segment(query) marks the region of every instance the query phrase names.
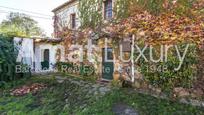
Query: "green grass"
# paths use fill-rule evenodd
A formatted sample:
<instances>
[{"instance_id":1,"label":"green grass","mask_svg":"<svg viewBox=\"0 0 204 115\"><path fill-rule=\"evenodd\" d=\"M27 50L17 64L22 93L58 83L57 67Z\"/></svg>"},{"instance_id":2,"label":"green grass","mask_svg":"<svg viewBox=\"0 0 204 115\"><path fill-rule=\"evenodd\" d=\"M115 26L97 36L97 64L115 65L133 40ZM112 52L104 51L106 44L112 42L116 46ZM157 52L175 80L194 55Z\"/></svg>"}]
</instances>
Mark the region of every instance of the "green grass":
<instances>
[{"instance_id":1,"label":"green grass","mask_svg":"<svg viewBox=\"0 0 204 115\"><path fill-rule=\"evenodd\" d=\"M134 108L138 111L140 115L204 115L204 108L189 106L191 105L186 105L171 101L162 99L160 99L150 96L136 93L127 89L119 89L121 90L116 90L111 93L107 95L102 99L97 102L93 105L89 107L85 110L81 112L79 112L76 114L85 115L95 114L100 115L105 115L110 114L108 115L114 114L111 112L112 106L118 103L124 103Z\"/></svg>"},{"instance_id":2,"label":"green grass","mask_svg":"<svg viewBox=\"0 0 204 115\"><path fill-rule=\"evenodd\" d=\"M46 83L48 86L48 88L41 91L34 95L33 94L29 94L25 96L21 97L15 97L9 95L9 89L5 89L3 94L0 99L0 114L6 113L9 115L41 115L45 114L52 115L67 115L71 114L82 115L112 115L112 107L117 103L124 103L134 108L142 115L174 115L172 114L179 115L192 115L190 114L203 115L204 113L204 108L195 107L188 105L181 104L174 102L157 98L142 94L139 94L131 90L127 89L116 89L102 98L96 101L94 97L87 97L85 96L87 92L84 92L82 87L77 86L69 83L58 84L53 77L52 79L34 77L27 80L22 80L18 86L24 84L29 84L38 82L39 83ZM65 93L71 94L68 99L68 103L65 102ZM80 109L80 105L85 102L86 104L85 108Z\"/></svg>"}]
</instances>

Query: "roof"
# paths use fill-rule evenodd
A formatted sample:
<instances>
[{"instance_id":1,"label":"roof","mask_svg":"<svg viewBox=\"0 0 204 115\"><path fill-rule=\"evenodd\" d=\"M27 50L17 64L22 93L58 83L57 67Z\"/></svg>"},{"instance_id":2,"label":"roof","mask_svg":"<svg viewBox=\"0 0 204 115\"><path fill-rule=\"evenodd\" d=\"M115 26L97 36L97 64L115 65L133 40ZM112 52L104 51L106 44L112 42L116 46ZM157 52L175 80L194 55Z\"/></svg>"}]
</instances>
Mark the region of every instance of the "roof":
<instances>
[{"instance_id":1,"label":"roof","mask_svg":"<svg viewBox=\"0 0 204 115\"><path fill-rule=\"evenodd\" d=\"M34 38L35 42L38 43L58 43L62 42L62 39L58 38Z\"/></svg>"},{"instance_id":2,"label":"roof","mask_svg":"<svg viewBox=\"0 0 204 115\"><path fill-rule=\"evenodd\" d=\"M66 6L75 2L76 1L78 0L69 0L63 4L52 10L52 12L55 12L60 9Z\"/></svg>"}]
</instances>

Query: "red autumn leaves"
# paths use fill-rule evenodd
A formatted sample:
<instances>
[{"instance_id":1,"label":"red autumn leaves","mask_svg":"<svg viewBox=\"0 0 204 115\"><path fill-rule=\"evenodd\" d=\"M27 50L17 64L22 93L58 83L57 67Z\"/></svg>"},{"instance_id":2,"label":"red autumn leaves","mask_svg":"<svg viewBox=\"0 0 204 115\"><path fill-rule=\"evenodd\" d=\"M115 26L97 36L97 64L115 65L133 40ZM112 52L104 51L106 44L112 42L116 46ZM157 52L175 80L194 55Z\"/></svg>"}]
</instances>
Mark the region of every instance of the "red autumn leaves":
<instances>
[{"instance_id":1,"label":"red autumn leaves","mask_svg":"<svg viewBox=\"0 0 204 115\"><path fill-rule=\"evenodd\" d=\"M30 93L34 94L35 93L41 90L46 88L46 85L44 84L39 83L35 83L31 85L25 85L19 88L12 90L10 94L14 96L23 96Z\"/></svg>"}]
</instances>

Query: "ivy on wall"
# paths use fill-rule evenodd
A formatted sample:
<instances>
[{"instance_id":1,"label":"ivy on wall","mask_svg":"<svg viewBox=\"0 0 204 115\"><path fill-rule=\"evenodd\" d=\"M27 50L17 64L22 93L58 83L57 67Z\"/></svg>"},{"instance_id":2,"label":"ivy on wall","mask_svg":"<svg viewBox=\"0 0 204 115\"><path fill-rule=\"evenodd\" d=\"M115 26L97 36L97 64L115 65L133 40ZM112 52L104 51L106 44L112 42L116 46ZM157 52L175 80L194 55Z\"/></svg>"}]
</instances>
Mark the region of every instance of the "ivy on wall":
<instances>
[{"instance_id":1,"label":"ivy on wall","mask_svg":"<svg viewBox=\"0 0 204 115\"><path fill-rule=\"evenodd\" d=\"M178 70L174 69L179 67L177 66L181 63L179 60L177 56L177 52L175 48L171 48L167 53L167 61L161 61L156 63L151 61L147 62L144 58L140 58L137 63L138 67L138 70L143 74L146 81L152 85L156 87L162 88L164 90L170 90L174 88L175 87L180 87L191 88L194 81L197 75L197 70L196 66L198 63L198 48L195 44L182 41L181 43L177 43L179 52L182 52L183 55L188 44L190 44L186 53L184 61L183 61L181 66ZM154 53L153 55L154 59L159 59L161 55L160 54L161 50L160 47L162 47L158 44L154 46ZM145 50L144 54L148 59L150 56L150 49L149 47ZM139 55L137 51L135 54L135 58ZM142 48L144 46L140 44Z\"/></svg>"},{"instance_id":2,"label":"ivy on wall","mask_svg":"<svg viewBox=\"0 0 204 115\"><path fill-rule=\"evenodd\" d=\"M83 29L78 36L73 37L86 39L86 38L90 37L90 31L94 31L100 38L107 37L112 38L116 38L114 42L117 42L125 36L134 34L137 39L144 40L150 44L177 44L182 47L181 52L186 43L193 42L193 45L188 49L192 52L188 52L187 57L183 65L179 71L175 72L174 69L179 64L175 57L176 52L175 50L171 50L168 56L169 58L168 62L162 63L147 63L143 60L139 60L139 66L143 75L146 76L145 79L149 83L154 86L163 88L164 89L171 89L174 87L191 87L195 77L197 74L198 70L197 66L199 53L195 52L199 46L204 34L203 33L203 27L204 29L203 20L203 13L198 13L203 11L204 6L204 2L196 2L200 0L196 0L134 0L116 0L114 10L114 18L116 19L117 23L112 22L104 25L102 16L103 0L80 0L79 7L80 17ZM167 71L161 72L155 70L149 71L146 66L151 67L161 67L165 65L169 67ZM74 40L70 40L72 31L66 36L65 43L65 47L67 47L69 43ZM145 52L147 56L150 52ZM155 55L156 57L160 55Z\"/></svg>"},{"instance_id":3,"label":"ivy on wall","mask_svg":"<svg viewBox=\"0 0 204 115\"><path fill-rule=\"evenodd\" d=\"M191 14L190 10L193 8L193 4L197 2L199 2L199 0L116 0L116 4L115 11L114 9L117 18L126 18L135 12L140 11L138 10L147 11L151 13L151 14L158 15L161 13L168 12L170 11L175 13L179 15L185 15L190 16Z\"/></svg>"},{"instance_id":4,"label":"ivy on wall","mask_svg":"<svg viewBox=\"0 0 204 115\"><path fill-rule=\"evenodd\" d=\"M101 24L102 20L102 13L101 8L102 10L102 5L103 1L101 0L80 0L79 3L79 13L82 25L82 27L90 27L94 28Z\"/></svg>"},{"instance_id":5,"label":"ivy on wall","mask_svg":"<svg viewBox=\"0 0 204 115\"><path fill-rule=\"evenodd\" d=\"M138 11L147 11L151 13L151 14L158 15L165 12L173 12L179 15L183 15L192 16L193 11L192 13L191 9L194 8L196 8L192 5L200 0L115 0L115 3L113 9L115 19L123 19L128 17L133 14L134 14ZM103 14L103 0L88 0L90 1L84 0L80 0L79 3L79 9L80 17L82 25L83 28L88 27L94 28L99 26L102 24Z\"/></svg>"}]
</instances>

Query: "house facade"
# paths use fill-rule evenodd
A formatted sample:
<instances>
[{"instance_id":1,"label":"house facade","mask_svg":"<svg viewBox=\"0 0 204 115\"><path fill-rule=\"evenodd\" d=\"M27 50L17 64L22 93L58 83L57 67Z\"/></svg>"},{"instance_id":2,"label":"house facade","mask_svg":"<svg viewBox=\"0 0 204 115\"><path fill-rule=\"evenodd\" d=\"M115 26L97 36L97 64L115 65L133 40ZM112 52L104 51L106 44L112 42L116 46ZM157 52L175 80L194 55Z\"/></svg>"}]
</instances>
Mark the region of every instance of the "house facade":
<instances>
[{"instance_id":1,"label":"house facade","mask_svg":"<svg viewBox=\"0 0 204 115\"><path fill-rule=\"evenodd\" d=\"M56 32L63 29L63 27L68 27L66 28L77 30L81 25L80 15L79 8L80 0L68 0L68 1L54 9L52 11L57 18L54 18L54 25L56 25L54 29L55 33ZM99 8L99 13L100 11L104 22L108 22L106 21L111 20L114 18L114 12L113 10L116 4L116 1L118 0L102 0L102 8L99 7L101 6L94 6Z\"/></svg>"},{"instance_id":2,"label":"house facade","mask_svg":"<svg viewBox=\"0 0 204 115\"><path fill-rule=\"evenodd\" d=\"M90 35L82 40L87 42L83 46L92 47L89 42L93 43L91 45L96 46L95 51L83 51L93 54L92 57L98 57L97 60L92 61L88 60L88 62L88 64L92 64L94 66L96 75L99 76L100 79L104 80L108 80L118 79L118 75L123 76L130 81L134 81L133 76L134 78L134 73L133 71L134 67L131 61L132 60L127 61L124 63L120 61L120 54L119 49L120 49L119 45L126 46L122 48L122 52L125 54L121 57L129 58L131 54L131 41L133 37L128 36L127 39L121 40L120 42L119 40L117 44L114 44L114 42L111 38L111 36L105 36L107 37L101 36L99 38L99 36L91 31L87 32L91 34ZM83 31L84 27L83 29L80 28L82 24L81 22L79 9L80 1L78 0L70 0L56 8L52 11L55 15L54 21L55 29L54 27L55 35L56 37L60 37L56 34L60 31L64 29L62 28L67 28L70 30L79 31L77 30ZM115 6L116 0L103 0L101 6L103 7L98 6L94 6L99 9L98 12L100 12L102 18L102 22L107 24L110 21L114 20L115 16L114 11L113 12ZM77 42L74 42L76 44L80 44L78 41L80 41L75 39ZM73 62L68 59L65 61L71 62ZM82 62L85 63L87 60ZM73 42L74 40L69 41ZM107 61L107 60L111 60L112 61Z\"/></svg>"},{"instance_id":3,"label":"house facade","mask_svg":"<svg viewBox=\"0 0 204 115\"><path fill-rule=\"evenodd\" d=\"M66 27L70 29L78 29L80 27L80 23L79 14L78 7L79 1L77 0L68 0L67 2L52 10L52 11L57 18L54 19L54 26L55 24L54 32L56 37L56 32L62 30L64 26L65 27Z\"/></svg>"}]
</instances>

